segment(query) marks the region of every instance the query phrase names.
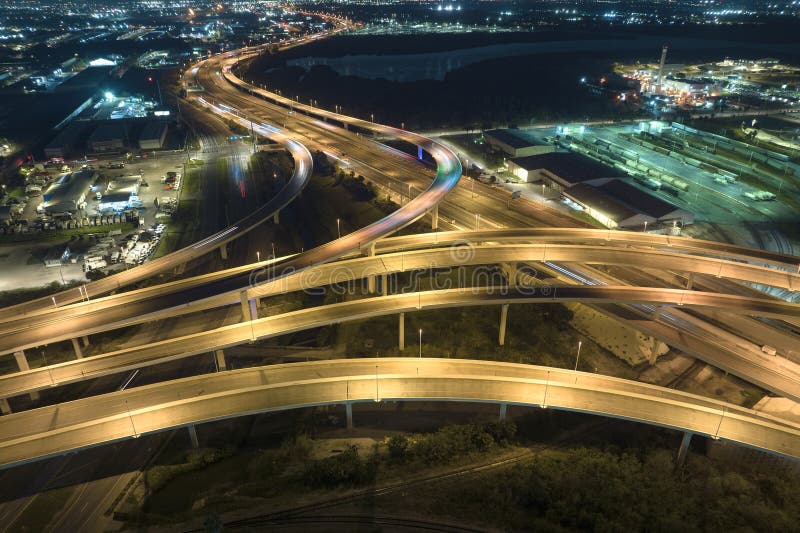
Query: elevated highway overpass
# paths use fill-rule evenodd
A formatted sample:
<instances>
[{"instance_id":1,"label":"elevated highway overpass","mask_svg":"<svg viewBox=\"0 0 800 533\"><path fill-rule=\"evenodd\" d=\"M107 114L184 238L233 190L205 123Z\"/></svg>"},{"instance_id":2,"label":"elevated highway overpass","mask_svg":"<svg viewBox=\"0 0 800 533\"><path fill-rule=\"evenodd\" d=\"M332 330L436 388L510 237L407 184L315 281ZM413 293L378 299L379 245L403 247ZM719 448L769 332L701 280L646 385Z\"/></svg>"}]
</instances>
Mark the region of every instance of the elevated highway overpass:
<instances>
[{"instance_id":1,"label":"elevated highway overpass","mask_svg":"<svg viewBox=\"0 0 800 533\"><path fill-rule=\"evenodd\" d=\"M579 229L574 231L517 229L474 232L454 232L427 234L381 240L376 247L380 255L354 258L298 270L298 255L280 263L269 261L234 268L166 284L40 312L0 323L0 355L37 346L121 327L236 303L245 289L247 298L267 296L410 270L509 262L547 262L622 265L696 273L795 290L800 289L800 274L781 268L787 266L780 254L765 254L761 251L736 247L726 252L738 260L734 261L678 252L703 249L708 242L677 238L642 239L641 234ZM570 245L549 242L571 239L602 244ZM186 290L201 287L196 299L187 298ZM769 259L774 261L774 269L754 264ZM544 244L504 244L519 241L544 241ZM222 286L213 285L225 279L225 291L214 295ZM207 291L214 296L203 297L203 288L210 286ZM663 250L641 247L646 242ZM435 245L451 247L415 250Z\"/></svg>"},{"instance_id":2,"label":"elevated highway overpass","mask_svg":"<svg viewBox=\"0 0 800 533\"><path fill-rule=\"evenodd\" d=\"M483 402L570 410L636 421L737 443L792 458L800 458L800 429L796 424L745 408L678 391L617 378L553 368L470 360L399 358L371 358L277 365L204 375L145 386L10 415L0 418L0 467L6 467L169 429L253 414L321 405L344 404L363 402L400 401L450 401Z\"/></svg>"},{"instance_id":3,"label":"elevated highway overpass","mask_svg":"<svg viewBox=\"0 0 800 533\"><path fill-rule=\"evenodd\" d=\"M0 398L7 398L48 388L219 350L245 343L336 323L395 314L452 307L498 305L529 303L558 303L571 302L598 303L637 302L689 308L723 308L732 313L765 316L781 316L800 317L800 305L779 301L696 291L636 287L582 286L571 285L548 287L473 287L393 294L309 308L263 318L254 317L250 306L243 305L243 322L131 348L6 375L0 376ZM738 375L746 375L751 382L800 402L800 376L774 365L769 367L748 357L716 362L721 368ZM501 319L501 331L506 329Z\"/></svg>"}]
</instances>

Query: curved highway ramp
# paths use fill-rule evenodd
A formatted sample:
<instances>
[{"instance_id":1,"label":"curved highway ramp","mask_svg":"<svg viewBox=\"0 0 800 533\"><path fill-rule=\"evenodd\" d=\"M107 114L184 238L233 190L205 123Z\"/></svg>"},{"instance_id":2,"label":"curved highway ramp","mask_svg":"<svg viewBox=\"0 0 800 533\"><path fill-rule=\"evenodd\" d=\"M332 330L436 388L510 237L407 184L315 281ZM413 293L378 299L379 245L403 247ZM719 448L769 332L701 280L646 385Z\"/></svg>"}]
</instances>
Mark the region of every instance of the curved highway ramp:
<instances>
[{"instance_id":1,"label":"curved highway ramp","mask_svg":"<svg viewBox=\"0 0 800 533\"><path fill-rule=\"evenodd\" d=\"M8 467L69 452L174 428L246 415L320 405L389 401L462 401L522 405L571 410L631 420L738 443L792 458L800 458L800 426L745 408L670 389L617 378L555 368L482 361L423 358L370 358L287 364L230 371L155 384L24 412L0 418L0 467Z\"/></svg>"}]
</instances>

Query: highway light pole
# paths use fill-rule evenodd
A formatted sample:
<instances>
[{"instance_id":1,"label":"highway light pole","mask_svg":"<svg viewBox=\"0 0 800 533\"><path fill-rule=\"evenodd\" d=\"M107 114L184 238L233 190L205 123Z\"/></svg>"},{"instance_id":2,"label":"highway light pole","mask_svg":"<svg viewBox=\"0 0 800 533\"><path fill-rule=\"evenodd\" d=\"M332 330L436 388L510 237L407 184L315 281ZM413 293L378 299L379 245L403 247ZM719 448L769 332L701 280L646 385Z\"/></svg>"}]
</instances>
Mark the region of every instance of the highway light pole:
<instances>
[{"instance_id":1,"label":"highway light pole","mask_svg":"<svg viewBox=\"0 0 800 533\"><path fill-rule=\"evenodd\" d=\"M582 345L582 341L579 341L578 344L577 352L576 357L576 361L574 370L577 371L578 364L579 360L580 353Z\"/></svg>"},{"instance_id":2,"label":"highway light pole","mask_svg":"<svg viewBox=\"0 0 800 533\"><path fill-rule=\"evenodd\" d=\"M419 332L419 356L421 359L422 355L422 333L423 331L420 327Z\"/></svg>"},{"instance_id":3,"label":"highway light pole","mask_svg":"<svg viewBox=\"0 0 800 533\"><path fill-rule=\"evenodd\" d=\"M479 229L480 221L480 215L481 214L477 213L475 215L475 228L476 230Z\"/></svg>"},{"instance_id":4,"label":"highway light pole","mask_svg":"<svg viewBox=\"0 0 800 533\"><path fill-rule=\"evenodd\" d=\"M338 238L341 238L340 221L339 217L338 219L337 217L337 230Z\"/></svg>"},{"instance_id":5,"label":"highway light pole","mask_svg":"<svg viewBox=\"0 0 800 533\"><path fill-rule=\"evenodd\" d=\"M257 262L260 262L260 251L257 251Z\"/></svg>"}]
</instances>

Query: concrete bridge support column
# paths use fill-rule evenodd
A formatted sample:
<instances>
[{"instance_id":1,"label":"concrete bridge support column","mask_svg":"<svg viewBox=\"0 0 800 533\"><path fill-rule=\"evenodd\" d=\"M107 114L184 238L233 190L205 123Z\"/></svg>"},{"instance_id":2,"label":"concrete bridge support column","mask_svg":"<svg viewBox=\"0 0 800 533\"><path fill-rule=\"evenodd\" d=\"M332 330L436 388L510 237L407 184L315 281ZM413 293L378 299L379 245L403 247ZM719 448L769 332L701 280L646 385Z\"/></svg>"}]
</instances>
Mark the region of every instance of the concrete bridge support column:
<instances>
[{"instance_id":1,"label":"concrete bridge support column","mask_svg":"<svg viewBox=\"0 0 800 533\"><path fill-rule=\"evenodd\" d=\"M23 372L31 369L26 358L24 351L21 350L13 353L19 369L22 373ZM29 394L31 401L37 401L40 397L39 392L33 392Z\"/></svg>"},{"instance_id":2,"label":"concrete bridge support column","mask_svg":"<svg viewBox=\"0 0 800 533\"><path fill-rule=\"evenodd\" d=\"M219 349L214 351L214 355L218 371L223 371L227 370L225 357L223 349Z\"/></svg>"},{"instance_id":3,"label":"concrete bridge support column","mask_svg":"<svg viewBox=\"0 0 800 533\"><path fill-rule=\"evenodd\" d=\"M274 213L273 220L274 224L279 224L280 222L279 216L280 212L280 210L278 210Z\"/></svg>"},{"instance_id":4,"label":"concrete bridge support column","mask_svg":"<svg viewBox=\"0 0 800 533\"><path fill-rule=\"evenodd\" d=\"M348 430L352 430L354 426L353 425L353 418L352 403L348 401L345 405L346 411L346 427Z\"/></svg>"},{"instance_id":5,"label":"concrete bridge support column","mask_svg":"<svg viewBox=\"0 0 800 533\"><path fill-rule=\"evenodd\" d=\"M505 403L501 403L500 406L499 418L499 422L504 422L506 419L507 413L507 409L508 405Z\"/></svg>"},{"instance_id":6,"label":"concrete bridge support column","mask_svg":"<svg viewBox=\"0 0 800 533\"><path fill-rule=\"evenodd\" d=\"M81 338L81 339L83 346L84 347L88 347L90 343L89 341L89 337L86 335Z\"/></svg>"},{"instance_id":7,"label":"concrete bridge support column","mask_svg":"<svg viewBox=\"0 0 800 533\"><path fill-rule=\"evenodd\" d=\"M199 442L195 426L193 425L186 426L187 427L192 448L199 449Z\"/></svg>"},{"instance_id":8,"label":"concrete bridge support column","mask_svg":"<svg viewBox=\"0 0 800 533\"><path fill-rule=\"evenodd\" d=\"M247 291L240 291L240 296L242 315L242 321L251 321L253 318L251 311L251 307L250 302L247 297Z\"/></svg>"},{"instance_id":9,"label":"concrete bridge support column","mask_svg":"<svg viewBox=\"0 0 800 533\"><path fill-rule=\"evenodd\" d=\"M499 332L498 342L499 346L504 346L506 333L507 319L508 310L509 304L501 304L501 312Z\"/></svg>"},{"instance_id":10,"label":"concrete bridge support column","mask_svg":"<svg viewBox=\"0 0 800 533\"><path fill-rule=\"evenodd\" d=\"M26 358L24 351L21 350L13 353L17 364L20 371L26 371L30 369L29 365Z\"/></svg>"},{"instance_id":11,"label":"concrete bridge support column","mask_svg":"<svg viewBox=\"0 0 800 533\"><path fill-rule=\"evenodd\" d=\"M502 269L505 274L508 281L508 287L515 287L517 284L517 272L519 269L516 262L512 262L510 263L504 263L500 265Z\"/></svg>"},{"instance_id":12,"label":"concrete bridge support column","mask_svg":"<svg viewBox=\"0 0 800 533\"><path fill-rule=\"evenodd\" d=\"M372 294L376 293L376 275L370 275L367 277L368 287L368 293ZM368 246L365 254L369 257L375 256L375 244L373 243Z\"/></svg>"},{"instance_id":13,"label":"concrete bridge support column","mask_svg":"<svg viewBox=\"0 0 800 533\"><path fill-rule=\"evenodd\" d=\"M404 332L405 314L400 312L399 317L399 350L404 352L405 344L405 336Z\"/></svg>"},{"instance_id":14,"label":"concrete bridge support column","mask_svg":"<svg viewBox=\"0 0 800 533\"><path fill-rule=\"evenodd\" d=\"M0 414L5 415L11 414L12 412L10 405L7 399L6 398L2 398L1 400L0 398Z\"/></svg>"},{"instance_id":15,"label":"concrete bridge support column","mask_svg":"<svg viewBox=\"0 0 800 533\"><path fill-rule=\"evenodd\" d=\"M686 458L693 433L691 432L684 432L682 440L679 449L676 461L676 467L681 468L684 463Z\"/></svg>"},{"instance_id":16,"label":"concrete bridge support column","mask_svg":"<svg viewBox=\"0 0 800 533\"><path fill-rule=\"evenodd\" d=\"M437 205L432 209L431 214L432 218L431 225L431 229L434 230L438 230L439 214L439 206Z\"/></svg>"},{"instance_id":17,"label":"concrete bridge support column","mask_svg":"<svg viewBox=\"0 0 800 533\"><path fill-rule=\"evenodd\" d=\"M77 359L82 359L83 357L81 349L80 344L77 338L72 338L71 340L75 354Z\"/></svg>"},{"instance_id":18,"label":"concrete bridge support column","mask_svg":"<svg viewBox=\"0 0 800 533\"><path fill-rule=\"evenodd\" d=\"M380 289L382 295L388 295L388 275L385 273L381 275Z\"/></svg>"},{"instance_id":19,"label":"concrete bridge support column","mask_svg":"<svg viewBox=\"0 0 800 533\"><path fill-rule=\"evenodd\" d=\"M227 246L226 244L222 244L219 248L221 258L224 260L228 260L227 250Z\"/></svg>"}]
</instances>

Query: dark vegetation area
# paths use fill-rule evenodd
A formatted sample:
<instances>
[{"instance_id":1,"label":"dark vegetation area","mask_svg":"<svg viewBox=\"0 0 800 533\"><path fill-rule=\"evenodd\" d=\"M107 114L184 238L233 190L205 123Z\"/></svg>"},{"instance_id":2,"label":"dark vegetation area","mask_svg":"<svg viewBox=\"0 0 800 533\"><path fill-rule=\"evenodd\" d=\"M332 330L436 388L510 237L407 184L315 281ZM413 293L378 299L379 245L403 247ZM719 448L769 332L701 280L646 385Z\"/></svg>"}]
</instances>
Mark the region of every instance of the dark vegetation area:
<instances>
[{"instance_id":1,"label":"dark vegetation area","mask_svg":"<svg viewBox=\"0 0 800 533\"><path fill-rule=\"evenodd\" d=\"M745 464L733 469L703 457L692 458L684 470L675 471L674 450L662 449L626 450L580 447L566 450L550 450L537 454L536 459L525 464L486 476L480 483L453 484L437 503L452 515L469 516L482 523L512 530L552 531L793 531L800 519L800 499L791 486L797 479L796 473L761 473Z\"/></svg>"},{"instance_id":2,"label":"dark vegetation area","mask_svg":"<svg viewBox=\"0 0 800 533\"><path fill-rule=\"evenodd\" d=\"M348 36L331 38L274 55L264 55L243 66L241 71L247 79L306 101L312 98L322 107L333 109L335 105L342 106L344 113L367 118L374 112L376 121L393 125L404 123L407 129L433 129L445 127L484 129L497 126L520 126L535 121L548 121L631 118L640 115L635 109L591 96L579 82L583 76L598 77L611 71L613 62L657 61L658 49L651 53L608 51L553 53L491 59L450 71L443 81L424 80L411 82L398 82L341 75L327 66L317 65L308 70L286 65L288 59L310 56L337 57L347 55L370 54L377 55L422 53L505 43L574 39L624 39L638 36L631 32L558 32L485 34L390 36ZM718 60L731 55L730 49L706 49L701 51L670 50L669 62ZM764 50L737 51L737 57L764 57ZM716 32L714 38L738 38L730 32ZM680 37L700 37L704 35L690 32Z\"/></svg>"},{"instance_id":3,"label":"dark vegetation area","mask_svg":"<svg viewBox=\"0 0 800 533\"><path fill-rule=\"evenodd\" d=\"M203 431L214 446L187 454L180 451L181 439L176 440L164 457L146 471L148 496L142 513L130 517L139 525L158 523L164 524L210 515L224 522L219 513L247 507L255 514L294 507L300 502L322 501L403 479L409 480L515 456L523 458L509 465L443 481L415 485L413 490L363 497L371 512L520 531L739 531L793 531L800 518L800 497L795 490L800 474L780 459L734 446L718 445L696 436L684 467L676 468L675 457L679 435L672 431L587 415L537 408L520 410L507 422L482 421L447 423L440 427L397 432L371 446L345 442L327 458L316 451L342 422L328 411L308 410L298 417L264 415L220 423L216 431ZM419 413L411 405L355 414L362 421L414 419ZM284 435L268 430L273 416L294 420ZM440 414L444 421L456 416L445 408ZM349 510L333 508L329 512L347 514Z\"/></svg>"}]
</instances>

